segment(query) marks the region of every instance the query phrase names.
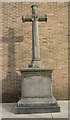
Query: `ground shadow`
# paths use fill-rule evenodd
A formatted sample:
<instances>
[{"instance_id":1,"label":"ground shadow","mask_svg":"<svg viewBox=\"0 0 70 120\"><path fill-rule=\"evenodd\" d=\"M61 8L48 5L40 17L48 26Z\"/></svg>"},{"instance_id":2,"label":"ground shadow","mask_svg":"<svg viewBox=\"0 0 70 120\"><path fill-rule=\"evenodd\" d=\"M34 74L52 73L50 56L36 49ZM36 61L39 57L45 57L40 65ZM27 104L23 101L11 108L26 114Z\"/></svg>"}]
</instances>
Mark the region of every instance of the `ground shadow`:
<instances>
[{"instance_id":1,"label":"ground shadow","mask_svg":"<svg viewBox=\"0 0 70 120\"><path fill-rule=\"evenodd\" d=\"M16 64L15 55L15 43L18 42L23 42L23 36L15 36L14 29L15 28L9 28L8 30L8 34L6 38L6 36L2 37L2 42L7 44L8 51L7 56L7 67L6 65L7 69L8 67L7 74L6 78L2 80L2 102L14 102L18 101L19 97L20 99L21 91L21 76L18 72L17 70L16 72L16 66L15 62ZM3 58L4 60L4 57Z\"/></svg>"}]
</instances>

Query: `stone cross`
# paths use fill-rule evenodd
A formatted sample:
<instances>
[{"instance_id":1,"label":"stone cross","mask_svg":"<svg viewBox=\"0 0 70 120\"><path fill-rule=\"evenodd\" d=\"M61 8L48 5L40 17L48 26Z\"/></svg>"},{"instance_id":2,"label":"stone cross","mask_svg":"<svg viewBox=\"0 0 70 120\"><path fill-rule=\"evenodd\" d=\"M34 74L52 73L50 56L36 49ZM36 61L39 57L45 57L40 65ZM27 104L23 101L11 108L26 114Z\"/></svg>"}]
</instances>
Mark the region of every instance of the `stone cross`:
<instances>
[{"instance_id":1,"label":"stone cross","mask_svg":"<svg viewBox=\"0 0 70 120\"><path fill-rule=\"evenodd\" d=\"M38 16L37 13L37 7L39 6L34 5L30 6L32 7L32 15L30 16L22 16L22 21L24 22L28 22L32 21L32 60L29 66L29 67L33 67L36 68L34 67L39 68L43 65L41 65L40 54L39 44L39 40L38 27L38 21L42 22L43 21L47 22L47 15L42 16Z\"/></svg>"}]
</instances>

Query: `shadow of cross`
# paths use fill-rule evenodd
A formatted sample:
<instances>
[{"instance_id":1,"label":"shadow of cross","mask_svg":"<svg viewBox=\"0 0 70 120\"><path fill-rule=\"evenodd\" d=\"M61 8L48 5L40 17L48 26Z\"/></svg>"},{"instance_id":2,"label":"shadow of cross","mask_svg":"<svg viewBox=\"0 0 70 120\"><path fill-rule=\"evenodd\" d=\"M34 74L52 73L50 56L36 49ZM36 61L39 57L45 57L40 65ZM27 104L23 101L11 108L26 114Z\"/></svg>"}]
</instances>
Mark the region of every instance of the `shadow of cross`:
<instances>
[{"instance_id":1,"label":"shadow of cross","mask_svg":"<svg viewBox=\"0 0 70 120\"><path fill-rule=\"evenodd\" d=\"M23 36L15 36L14 29L15 28L9 28L8 31L8 37L4 37L6 36L2 37L2 42L9 44L8 45L8 69L7 78L12 79L14 78L16 74L15 61L15 43L18 42L16 43L21 42L23 42Z\"/></svg>"}]
</instances>

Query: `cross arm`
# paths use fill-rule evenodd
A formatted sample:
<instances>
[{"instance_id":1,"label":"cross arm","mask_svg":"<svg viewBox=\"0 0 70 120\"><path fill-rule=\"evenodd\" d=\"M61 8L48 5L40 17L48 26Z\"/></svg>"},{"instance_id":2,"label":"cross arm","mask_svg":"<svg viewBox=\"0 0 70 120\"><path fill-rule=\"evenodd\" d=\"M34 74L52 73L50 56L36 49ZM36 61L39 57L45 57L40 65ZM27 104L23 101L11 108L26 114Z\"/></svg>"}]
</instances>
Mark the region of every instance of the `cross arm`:
<instances>
[{"instance_id":1,"label":"cross arm","mask_svg":"<svg viewBox=\"0 0 70 120\"><path fill-rule=\"evenodd\" d=\"M31 18L31 16L22 16L22 21L24 22L28 22L32 21Z\"/></svg>"},{"instance_id":2,"label":"cross arm","mask_svg":"<svg viewBox=\"0 0 70 120\"><path fill-rule=\"evenodd\" d=\"M38 17L38 21L41 21L39 22L43 21L47 22L47 15L43 15L45 16L40 16Z\"/></svg>"}]
</instances>

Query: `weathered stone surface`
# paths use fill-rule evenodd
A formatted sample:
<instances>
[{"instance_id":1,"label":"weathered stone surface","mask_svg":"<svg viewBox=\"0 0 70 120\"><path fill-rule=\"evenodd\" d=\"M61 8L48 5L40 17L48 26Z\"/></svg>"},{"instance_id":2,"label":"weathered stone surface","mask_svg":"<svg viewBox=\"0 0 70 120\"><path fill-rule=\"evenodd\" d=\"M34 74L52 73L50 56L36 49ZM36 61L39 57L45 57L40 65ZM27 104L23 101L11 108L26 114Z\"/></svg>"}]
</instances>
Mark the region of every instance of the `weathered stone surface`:
<instances>
[{"instance_id":1,"label":"weathered stone surface","mask_svg":"<svg viewBox=\"0 0 70 120\"><path fill-rule=\"evenodd\" d=\"M49 69L39 68L27 68L22 70L21 69L22 77L22 92L21 90L22 94L21 92L22 97L42 97L51 96L52 94L51 86L52 82L52 77L51 79L52 73L52 69L47 68Z\"/></svg>"},{"instance_id":2,"label":"weathered stone surface","mask_svg":"<svg viewBox=\"0 0 70 120\"><path fill-rule=\"evenodd\" d=\"M18 101L18 106L22 106L20 107L25 106L35 106L36 107L37 106L41 106L42 108L44 104L45 105L54 104L52 105L56 104L56 99L55 98L51 96L46 96L48 97L22 97L21 100Z\"/></svg>"},{"instance_id":3,"label":"weathered stone surface","mask_svg":"<svg viewBox=\"0 0 70 120\"><path fill-rule=\"evenodd\" d=\"M18 114L25 113L36 113L51 112L58 112L60 111L60 107L57 104L56 100L53 96L52 91L52 69L47 68L49 69L40 68L42 69L36 68L27 68L22 70L21 69L22 77L22 88L21 95L22 93L20 100L18 102L16 107L15 108L15 113L20 113Z\"/></svg>"},{"instance_id":4,"label":"weathered stone surface","mask_svg":"<svg viewBox=\"0 0 70 120\"><path fill-rule=\"evenodd\" d=\"M39 68L43 67L41 63L40 57L40 53L39 42L39 38L38 25L38 21L42 22L46 21L44 22L47 22L47 15L41 16L39 16L37 12L37 7L39 6L35 5L33 5L31 6L32 10L32 15L30 16L22 16L22 21L25 22L31 22L32 20L32 60L28 66L29 67L35 68Z\"/></svg>"},{"instance_id":5,"label":"weathered stone surface","mask_svg":"<svg viewBox=\"0 0 70 120\"><path fill-rule=\"evenodd\" d=\"M51 79L47 77L37 76L30 76L32 77L27 77L23 79L22 84L22 96L27 97L38 97L51 96Z\"/></svg>"},{"instance_id":6,"label":"weathered stone surface","mask_svg":"<svg viewBox=\"0 0 70 120\"><path fill-rule=\"evenodd\" d=\"M19 101L18 105L15 107L15 111L12 111L17 114L20 113L18 114L27 113L25 114L32 113L44 113L55 112L59 112L60 110L60 108L58 104L57 103L55 98L51 97L52 98L25 98Z\"/></svg>"}]
</instances>

